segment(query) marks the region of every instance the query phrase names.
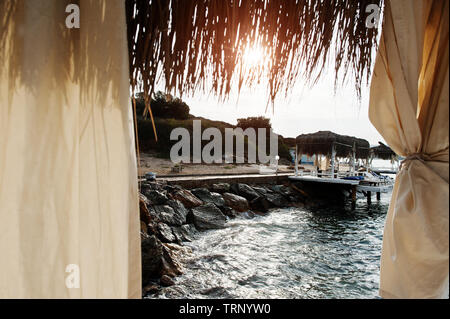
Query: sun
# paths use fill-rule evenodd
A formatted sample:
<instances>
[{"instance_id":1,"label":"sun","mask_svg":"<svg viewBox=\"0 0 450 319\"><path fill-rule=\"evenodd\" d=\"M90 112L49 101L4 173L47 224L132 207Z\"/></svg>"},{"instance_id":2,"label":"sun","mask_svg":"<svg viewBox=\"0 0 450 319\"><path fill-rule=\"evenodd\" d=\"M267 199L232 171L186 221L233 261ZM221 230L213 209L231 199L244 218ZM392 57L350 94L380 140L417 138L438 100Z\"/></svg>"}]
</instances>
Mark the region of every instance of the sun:
<instances>
[{"instance_id":1,"label":"sun","mask_svg":"<svg viewBox=\"0 0 450 319\"><path fill-rule=\"evenodd\" d=\"M265 63L266 58L265 56L264 49L259 45L254 45L252 46L247 46L244 51L243 53L242 60L244 66L249 69L262 67Z\"/></svg>"}]
</instances>

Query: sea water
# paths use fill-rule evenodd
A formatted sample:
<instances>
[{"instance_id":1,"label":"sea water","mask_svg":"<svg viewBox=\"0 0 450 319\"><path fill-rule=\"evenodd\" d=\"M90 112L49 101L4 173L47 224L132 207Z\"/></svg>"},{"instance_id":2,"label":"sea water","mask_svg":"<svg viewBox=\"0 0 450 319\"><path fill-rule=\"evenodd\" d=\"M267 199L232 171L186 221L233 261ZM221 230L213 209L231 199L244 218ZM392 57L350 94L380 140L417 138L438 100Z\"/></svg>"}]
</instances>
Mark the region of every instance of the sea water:
<instances>
[{"instance_id":1,"label":"sea water","mask_svg":"<svg viewBox=\"0 0 450 319\"><path fill-rule=\"evenodd\" d=\"M328 207L315 210L294 208L274 209L266 216L260 216L250 219L240 218L229 221L226 229L203 232L192 242L185 244L192 249L192 253L186 254L183 260L184 274L176 278L176 285L165 289L151 298L378 298L379 270L383 231L384 224L391 194L381 194L381 200L377 201L374 195L370 205L363 199L359 199L353 211L350 204L338 207Z\"/></svg>"}]
</instances>

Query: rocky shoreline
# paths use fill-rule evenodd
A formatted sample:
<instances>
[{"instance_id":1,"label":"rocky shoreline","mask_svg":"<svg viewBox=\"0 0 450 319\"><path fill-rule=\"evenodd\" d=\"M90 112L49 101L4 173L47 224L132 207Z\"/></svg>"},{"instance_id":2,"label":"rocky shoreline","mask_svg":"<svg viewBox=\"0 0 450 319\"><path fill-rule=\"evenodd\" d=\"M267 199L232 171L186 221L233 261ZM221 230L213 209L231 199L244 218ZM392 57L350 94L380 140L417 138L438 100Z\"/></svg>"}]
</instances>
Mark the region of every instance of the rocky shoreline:
<instances>
[{"instance_id":1,"label":"rocky shoreline","mask_svg":"<svg viewBox=\"0 0 450 319\"><path fill-rule=\"evenodd\" d=\"M317 207L318 201L312 200L306 192L288 183L284 185L272 185L266 184L250 185L239 183L219 183L206 187L190 189L185 189L177 185L170 185L159 182L141 182L140 205L143 295L155 294L163 288L175 284L174 278L183 272L178 256L190 250L182 243L192 241L201 231L225 228L228 220L235 218L252 218L258 215L264 215L269 213L270 209L289 207Z\"/></svg>"}]
</instances>

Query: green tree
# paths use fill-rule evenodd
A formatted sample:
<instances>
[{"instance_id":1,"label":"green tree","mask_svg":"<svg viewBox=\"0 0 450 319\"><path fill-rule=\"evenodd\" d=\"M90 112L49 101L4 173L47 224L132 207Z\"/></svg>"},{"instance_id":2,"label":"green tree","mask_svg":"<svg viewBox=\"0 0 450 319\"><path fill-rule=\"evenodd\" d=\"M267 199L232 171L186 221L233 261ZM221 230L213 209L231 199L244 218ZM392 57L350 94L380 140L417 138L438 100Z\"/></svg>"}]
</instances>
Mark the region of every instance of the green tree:
<instances>
[{"instance_id":1,"label":"green tree","mask_svg":"<svg viewBox=\"0 0 450 319\"><path fill-rule=\"evenodd\" d=\"M253 117L241 118L237 120L237 127L239 127L243 129L244 130L248 128L253 128L257 131L258 128L263 128L270 129L272 128L269 117L268 119L262 116L258 116L260 117Z\"/></svg>"},{"instance_id":2,"label":"green tree","mask_svg":"<svg viewBox=\"0 0 450 319\"><path fill-rule=\"evenodd\" d=\"M151 108L153 116L157 118L164 118L171 119L169 118L180 120L188 119L190 110L189 106L179 98L175 98L170 94L166 94L158 90L153 96L150 103ZM144 113L145 105L145 101L142 93L138 93L136 96L136 111L139 117Z\"/></svg>"}]
</instances>

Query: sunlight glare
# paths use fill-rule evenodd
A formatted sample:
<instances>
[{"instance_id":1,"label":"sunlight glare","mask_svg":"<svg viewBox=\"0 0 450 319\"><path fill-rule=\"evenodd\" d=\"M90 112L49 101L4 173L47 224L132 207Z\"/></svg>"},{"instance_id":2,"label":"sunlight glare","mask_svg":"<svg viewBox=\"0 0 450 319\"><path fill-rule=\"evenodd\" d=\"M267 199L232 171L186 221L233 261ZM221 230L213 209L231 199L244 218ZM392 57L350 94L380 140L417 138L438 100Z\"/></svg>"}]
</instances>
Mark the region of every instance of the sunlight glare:
<instances>
[{"instance_id":1,"label":"sunlight glare","mask_svg":"<svg viewBox=\"0 0 450 319\"><path fill-rule=\"evenodd\" d=\"M247 47L244 51L243 56L243 63L246 68L250 69L263 66L265 61L265 56L264 51L262 47L258 45L254 45L256 46Z\"/></svg>"}]
</instances>

